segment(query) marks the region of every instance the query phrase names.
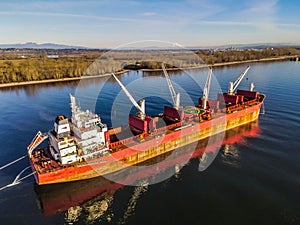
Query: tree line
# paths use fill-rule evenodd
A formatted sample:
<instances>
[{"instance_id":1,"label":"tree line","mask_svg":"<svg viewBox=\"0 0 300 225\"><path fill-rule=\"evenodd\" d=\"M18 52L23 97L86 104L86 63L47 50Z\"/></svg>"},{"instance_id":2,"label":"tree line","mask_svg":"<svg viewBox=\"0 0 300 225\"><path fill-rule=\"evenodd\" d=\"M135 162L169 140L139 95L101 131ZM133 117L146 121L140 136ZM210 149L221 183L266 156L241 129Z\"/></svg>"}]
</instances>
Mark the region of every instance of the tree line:
<instances>
[{"instance_id":1,"label":"tree line","mask_svg":"<svg viewBox=\"0 0 300 225\"><path fill-rule=\"evenodd\" d=\"M242 51L240 50L215 51L202 50L194 52L201 58L202 58L205 63L210 64L221 63L232 62L236 62L250 60L257 60L269 58L274 58L282 56L289 56L298 55L300 54L300 50L296 48L265 48L267 49L255 50L251 50L246 49Z\"/></svg>"},{"instance_id":2,"label":"tree line","mask_svg":"<svg viewBox=\"0 0 300 225\"><path fill-rule=\"evenodd\" d=\"M39 57L20 59L0 60L0 83L20 82L27 81L34 81L50 79L73 78L82 76L84 72L88 67L94 60L94 58L82 57L51 58L47 58L46 56L39 56Z\"/></svg>"},{"instance_id":3,"label":"tree line","mask_svg":"<svg viewBox=\"0 0 300 225\"><path fill-rule=\"evenodd\" d=\"M141 61L137 60L142 57L147 58L150 53L142 52L133 53L135 56L129 55L132 59L128 65L128 55L133 52L119 52L113 55L108 54L101 60L97 60L103 51L99 50L99 52L95 52L67 55L64 53L63 57L50 58L45 54L36 55L25 58L15 55L7 55L0 60L0 83L4 83L30 81L34 81L51 79L72 78L88 75L102 74L121 70L125 68L130 69L161 69L161 61L167 61L166 67L191 67L196 66L200 63L194 56L179 54L172 52L167 53L166 60L158 54L158 56L154 55L157 61L153 60L147 61L143 60ZM204 63L209 64L251 60L257 60L267 58L285 56L300 55L300 50L296 48L268 48L260 50L200 50L194 50L195 55Z\"/></svg>"}]
</instances>

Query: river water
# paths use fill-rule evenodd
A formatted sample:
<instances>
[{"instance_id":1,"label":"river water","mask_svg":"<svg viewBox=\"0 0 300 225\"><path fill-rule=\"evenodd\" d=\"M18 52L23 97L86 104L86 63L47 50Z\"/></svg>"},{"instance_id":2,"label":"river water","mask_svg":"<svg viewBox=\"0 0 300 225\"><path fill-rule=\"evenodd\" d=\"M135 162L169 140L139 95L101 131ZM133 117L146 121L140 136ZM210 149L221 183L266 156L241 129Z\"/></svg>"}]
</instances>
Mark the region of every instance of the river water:
<instances>
[{"instance_id":1,"label":"river water","mask_svg":"<svg viewBox=\"0 0 300 225\"><path fill-rule=\"evenodd\" d=\"M169 224L263 224L300 224L300 146L299 141L300 119L300 64L296 62L254 63L239 88L249 88L250 82L255 82L255 89L267 95L263 109L265 113L260 115L259 121L226 133L223 139L217 139L209 146L199 143L192 158L186 164L182 163L180 155L169 159L157 159L165 162L155 170L143 171L133 168L117 175L120 180L125 179L128 186L101 178L69 184L55 185L41 188L35 185L33 177L29 177L16 186L5 188L0 191L0 224ZM78 101L82 108L96 111L108 126L117 126L126 123L128 113L135 111L113 78L92 79L83 82L57 83L0 89L0 167L26 154L26 147L38 130L47 131L51 129L56 115L63 114L70 117L69 100L69 93L77 95ZM131 90L137 99L146 97L147 115L155 115L162 111L164 104L171 105L167 85L161 74L132 71L120 76L121 81ZM206 77L206 70L191 70L186 73L182 72L170 72L171 80L176 83L175 88L182 93L182 105L191 105L202 93L199 83L203 87ZM246 65L218 67L214 69L213 87L211 93L212 98L221 90L225 91L229 82L241 73ZM0 170L0 188L12 182L17 174L29 165L27 157L12 166ZM212 155L211 164L206 168L201 168L201 162ZM172 176L158 183L154 182L164 173L171 173ZM23 174L30 174L29 170Z\"/></svg>"}]
</instances>

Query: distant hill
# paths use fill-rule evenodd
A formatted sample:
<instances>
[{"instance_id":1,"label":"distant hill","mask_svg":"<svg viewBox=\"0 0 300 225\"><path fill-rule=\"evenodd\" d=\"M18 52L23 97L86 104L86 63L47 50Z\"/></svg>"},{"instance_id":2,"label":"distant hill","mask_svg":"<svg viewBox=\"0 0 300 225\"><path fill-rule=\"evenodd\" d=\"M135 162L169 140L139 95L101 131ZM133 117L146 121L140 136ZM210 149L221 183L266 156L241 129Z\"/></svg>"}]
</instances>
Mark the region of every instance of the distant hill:
<instances>
[{"instance_id":1,"label":"distant hill","mask_svg":"<svg viewBox=\"0 0 300 225\"><path fill-rule=\"evenodd\" d=\"M247 49L258 49L273 48L277 48L277 47L281 48L288 47L292 47L299 48L300 46L300 44L281 43L254 43L252 44L239 44L225 45L207 46L200 46L186 47L189 49L224 49L228 48Z\"/></svg>"},{"instance_id":2,"label":"distant hill","mask_svg":"<svg viewBox=\"0 0 300 225\"><path fill-rule=\"evenodd\" d=\"M46 43L38 44L34 42L28 42L26 43L8 44L0 44L0 49L14 48L17 49L88 49L87 47L79 46L72 46L59 44L51 43Z\"/></svg>"},{"instance_id":3,"label":"distant hill","mask_svg":"<svg viewBox=\"0 0 300 225\"><path fill-rule=\"evenodd\" d=\"M255 44L238 44L226 45L204 46L191 46L181 47L184 49L196 50L199 49L225 49L229 48L246 49L260 49L280 47L291 47L300 48L300 44L278 43L261 43ZM9 48L18 49L92 49L87 47L81 46L75 46L67 45L52 43L44 43L40 44L33 42L27 42L27 43L5 44L0 44L0 49L11 49ZM124 47L120 49L124 50L128 50L139 49L148 50L171 49L178 49L182 48L178 45L174 45L174 46L163 47L159 46L137 47L132 46L128 47ZM106 47L101 49L106 49L107 51ZM99 48L94 48L97 49Z\"/></svg>"}]
</instances>

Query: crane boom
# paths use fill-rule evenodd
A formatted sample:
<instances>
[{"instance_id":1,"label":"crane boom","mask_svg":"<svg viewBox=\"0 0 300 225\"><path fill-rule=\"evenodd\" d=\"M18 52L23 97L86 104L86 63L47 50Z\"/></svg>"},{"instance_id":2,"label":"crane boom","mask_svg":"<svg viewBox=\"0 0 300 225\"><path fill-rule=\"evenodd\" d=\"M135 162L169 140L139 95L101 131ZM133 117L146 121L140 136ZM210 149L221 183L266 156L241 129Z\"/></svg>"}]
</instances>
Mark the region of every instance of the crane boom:
<instances>
[{"instance_id":1,"label":"crane boom","mask_svg":"<svg viewBox=\"0 0 300 225\"><path fill-rule=\"evenodd\" d=\"M48 138L48 135L46 134L42 134L41 130L40 132L39 130L36 135L31 142L27 148L30 158L31 157L33 150L39 146L44 140Z\"/></svg>"},{"instance_id":2,"label":"crane boom","mask_svg":"<svg viewBox=\"0 0 300 225\"><path fill-rule=\"evenodd\" d=\"M246 74L250 68L250 66L247 66L247 67L238 77L234 82L230 82L229 84L229 88L228 92L229 94L233 94L233 93L236 89Z\"/></svg>"},{"instance_id":3,"label":"crane boom","mask_svg":"<svg viewBox=\"0 0 300 225\"><path fill-rule=\"evenodd\" d=\"M164 65L164 63L162 63L162 68L167 81L170 92L172 97L173 105L174 107L178 109L180 106L180 93L176 93L176 92L171 81L169 76Z\"/></svg>"},{"instance_id":4,"label":"crane boom","mask_svg":"<svg viewBox=\"0 0 300 225\"><path fill-rule=\"evenodd\" d=\"M141 107L135 100L126 88L121 82L115 75L113 72L112 75L118 83L124 92L132 103L136 108L142 115L143 116L145 116L145 107L143 106Z\"/></svg>"},{"instance_id":5,"label":"crane boom","mask_svg":"<svg viewBox=\"0 0 300 225\"><path fill-rule=\"evenodd\" d=\"M205 110L207 106L207 102L210 90L211 77L212 73L212 69L210 67L209 71L205 85L203 91L203 107Z\"/></svg>"}]
</instances>

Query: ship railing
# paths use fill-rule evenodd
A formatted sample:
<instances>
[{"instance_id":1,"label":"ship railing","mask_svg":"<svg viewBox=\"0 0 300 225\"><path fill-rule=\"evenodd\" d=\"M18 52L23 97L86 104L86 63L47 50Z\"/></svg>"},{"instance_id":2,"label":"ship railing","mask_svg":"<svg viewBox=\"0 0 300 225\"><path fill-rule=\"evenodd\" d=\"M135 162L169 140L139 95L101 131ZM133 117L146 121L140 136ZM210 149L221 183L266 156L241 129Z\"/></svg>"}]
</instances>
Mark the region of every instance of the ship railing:
<instances>
[{"instance_id":1,"label":"ship railing","mask_svg":"<svg viewBox=\"0 0 300 225\"><path fill-rule=\"evenodd\" d=\"M252 99L254 100L251 100L245 103L247 104L244 105L248 105L255 104L257 101L257 99Z\"/></svg>"},{"instance_id":2,"label":"ship railing","mask_svg":"<svg viewBox=\"0 0 300 225\"><path fill-rule=\"evenodd\" d=\"M97 142L93 140L89 141L88 140L90 139L84 139L83 142L81 142L83 148L88 147L91 145L96 145L97 143Z\"/></svg>"},{"instance_id":3,"label":"ship railing","mask_svg":"<svg viewBox=\"0 0 300 225\"><path fill-rule=\"evenodd\" d=\"M182 126L182 122L178 122L178 123L173 124L163 127L156 129L155 133L158 133L163 132L167 130L170 130L174 128Z\"/></svg>"},{"instance_id":4,"label":"ship railing","mask_svg":"<svg viewBox=\"0 0 300 225\"><path fill-rule=\"evenodd\" d=\"M81 127L79 128L81 132L91 131L92 130L97 129L97 127L91 126L87 127Z\"/></svg>"},{"instance_id":5,"label":"ship railing","mask_svg":"<svg viewBox=\"0 0 300 225\"><path fill-rule=\"evenodd\" d=\"M137 136L134 136L127 138L126 139L111 143L110 142L110 147L112 148L122 145L124 145L131 142L136 139L139 139L140 135L135 135ZM167 131L165 130L170 130L174 128L182 126L182 122L178 122L178 123L173 124L163 127L157 129L152 133L161 133Z\"/></svg>"},{"instance_id":6,"label":"ship railing","mask_svg":"<svg viewBox=\"0 0 300 225\"><path fill-rule=\"evenodd\" d=\"M246 107L244 106L249 106L254 104L258 101L255 99L245 102L241 105L239 105L239 104L227 107L227 111L231 111L229 112L236 110L240 107L242 106Z\"/></svg>"},{"instance_id":7,"label":"ship railing","mask_svg":"<svg viewBox=\"0 0 300 225\"><path fill-rule=\"evenodd\" d=\"M90 153L83 156L86 160L87 159L95 158L96 155L96 159L98 157L104 156L106 153L107 149L100 149L102 150L98 150Z\"/></svg>"},{"instance_id":8,"label":"ship railing","mask_svg":"<svg viewBox=\"0 0 300 225\"><path fill-rule=\"evenodd\" d=\"M141 135L137 135L135 136L134 136L127 138L123 140L118 141L110 144L110 147L113 148L120 145L125 145L127 143L131 142L135 139L139 137Z\"/></svg>"}]
</instances>

